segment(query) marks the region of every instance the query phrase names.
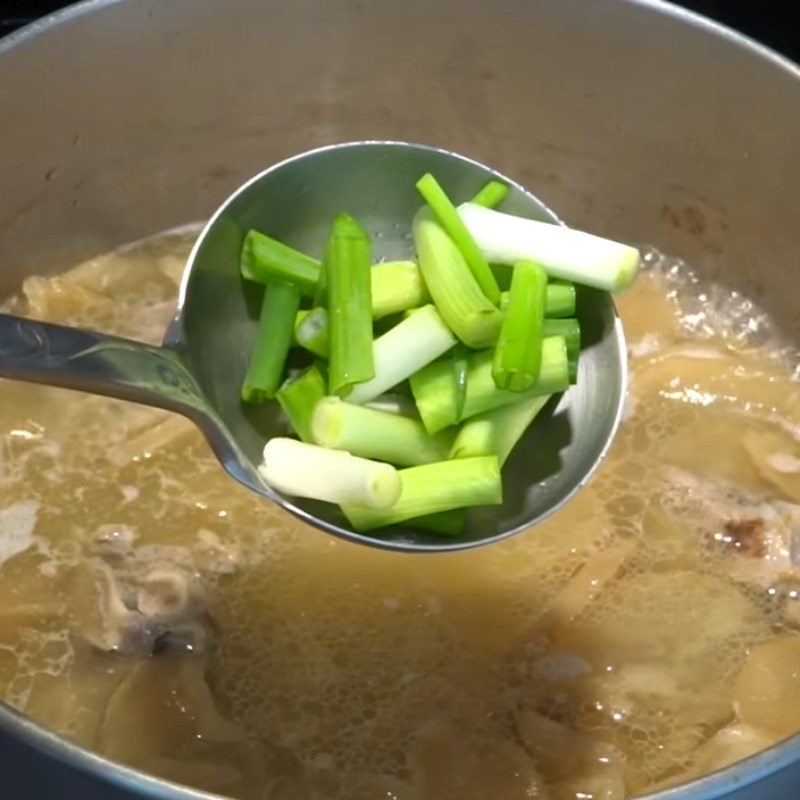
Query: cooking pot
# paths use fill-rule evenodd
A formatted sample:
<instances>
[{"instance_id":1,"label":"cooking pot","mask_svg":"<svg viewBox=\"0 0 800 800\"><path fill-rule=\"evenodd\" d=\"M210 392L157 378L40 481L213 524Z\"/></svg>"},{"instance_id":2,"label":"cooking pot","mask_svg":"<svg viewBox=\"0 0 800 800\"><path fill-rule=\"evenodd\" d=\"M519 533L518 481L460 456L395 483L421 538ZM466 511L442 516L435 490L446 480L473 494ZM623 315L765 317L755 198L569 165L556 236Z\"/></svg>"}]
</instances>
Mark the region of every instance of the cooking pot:
<instances>
[{"instance_id":1,"label":"cooking pot","mask_svg":"<svg viewBox=\"0 0 800 800\"><path fill-rule=\"evenodd\" d=\"M27 274L58 271L98 252L177 224L204 218L245 178L287 155L322 144L367 138L412 140L452 148L493 165L527 185L571 223L614 238L652 243L764 303L787 336L800 336L797 223L800 211L800 70L747 38L658 0L227 0L88 0L42 21L0 42L0 295L14 289ZM0 797L12 800L51 797L86 800L181 799L211 797L125 769L63 741L5 706L0 709ZM800 736L746 761L654 799L794 800L800 795Z\"/></svg>"}]
</instances>

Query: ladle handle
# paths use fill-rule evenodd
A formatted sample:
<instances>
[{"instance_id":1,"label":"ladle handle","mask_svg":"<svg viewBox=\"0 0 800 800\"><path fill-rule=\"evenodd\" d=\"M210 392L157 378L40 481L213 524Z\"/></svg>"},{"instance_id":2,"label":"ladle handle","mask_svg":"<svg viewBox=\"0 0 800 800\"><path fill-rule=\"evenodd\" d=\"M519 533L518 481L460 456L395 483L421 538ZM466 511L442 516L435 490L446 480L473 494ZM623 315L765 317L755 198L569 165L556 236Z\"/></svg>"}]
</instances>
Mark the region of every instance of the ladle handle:
<instances>
[{"instance_id":1,"label":"ladle handle","mask_svg":"<svg viewBox=\"0 0 800 800\"><path fill-rule=\"evenodd\" d=\"M0 314L0 377L45 384L99 394L172 410L196 419L209 413L208 404L201 390L176 350L148 345L90 331Z\"/></svg>"}]
</instances>

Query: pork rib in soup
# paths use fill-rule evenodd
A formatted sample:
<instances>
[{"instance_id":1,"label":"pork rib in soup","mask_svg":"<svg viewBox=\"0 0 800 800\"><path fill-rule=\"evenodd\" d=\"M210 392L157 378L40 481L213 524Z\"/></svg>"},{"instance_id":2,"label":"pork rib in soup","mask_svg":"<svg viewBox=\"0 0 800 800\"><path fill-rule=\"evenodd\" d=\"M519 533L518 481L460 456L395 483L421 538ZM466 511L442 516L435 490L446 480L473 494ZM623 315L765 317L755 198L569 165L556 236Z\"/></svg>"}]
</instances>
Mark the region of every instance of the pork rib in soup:
<instances>
[{"instance_id":1,"label":"pork rib in soup","mask_svg":"<svg viewBox=\"0 0 800 800\"><path fill-rule=\"evenodd\" d=\"M597 478L565 510L527 534L487 548L436 557L398 555L326 538L264 502L225 477L192 425L165 412L40 386L0 382L0 693L7 702L87 748L168 779L246 800L439 800L623 798L720 768L800 730L800 578L794 534L800 523L800 388L765 319L745 299L699 283L684 265L651 251L645 276L620 305L631 347L632 380L627 417L612 453ZM77 266L57 278L30 277L6 306L21 314L158 342L170 317L193 231L166 234Z\"/></svg>"}]
</instances>

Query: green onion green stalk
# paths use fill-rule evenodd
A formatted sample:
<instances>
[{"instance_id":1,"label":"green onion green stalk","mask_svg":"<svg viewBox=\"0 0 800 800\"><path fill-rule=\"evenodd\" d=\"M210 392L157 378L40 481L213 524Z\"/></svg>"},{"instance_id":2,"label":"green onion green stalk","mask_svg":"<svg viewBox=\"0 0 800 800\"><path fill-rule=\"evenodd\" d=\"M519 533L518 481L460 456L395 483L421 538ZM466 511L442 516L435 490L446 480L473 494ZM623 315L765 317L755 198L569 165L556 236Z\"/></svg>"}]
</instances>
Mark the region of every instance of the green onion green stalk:
<instances>
[{"instance_id":1,"label":"green onion green stalk","mask_svg":"<svg viewBox=\"0 0 800 800\"><path fill-rule=\"evenodd\" d=\"M501 504L502 500L502 488L499 462L495 455L444 461L400 470L401 489L399 498L393 506L383 510L343 505L342 510L355 529L363 531L395 524L416 518L464 507Z\"/></svg>"},{"instance_id":2,"label":"green onion green stalk","mask_svg":"<svg viewBox=\"0 0 800 800\"><path fill-rule=\"evenodd\" d=\"M566 346L569 365L569 372L570 382L574 384L577 379L577 375L581 344L580 327L577 318L567 319L545 319L543 323L543 333L544 337L559 336L564 338Z\"/></svg>"},{"instance_id":3,"label":"green onion green stalk","mask_svg":"<svg viewBox=\"0 0 800 800\"><path fill-rule=\"evenodd\" d=\"M468 508L458 508L450 510L415 518L407 521L417 529L427 531L438 535L457 536L462 532L466 524L468 513Z\"/></svg>"},{"instance_id":4,"label":"green onion green stalk","mask_svg":"<svg viewBox=\"0 0 800 800\"><path fill-rule=\"evenodd\" d=\"M327 247L325 268L327 281L329 337L329 389L332 394L345 394L355 385L371 380L374 376L370 277L371 273L369 240L366 233L353 218L346 214L340 214L335 219Z\"/></svg>"},{"instance_id":5,"label":"green onion green stalk","mask_svg":"<svg viewBox=\"0 0 800 800\"><path fill-rule=\"evenodd\" d=\"M246 279L265 284L277 281L290 283L298 287L303 295L313 297L316 290L319 274L320 262L301 252L266 235L255 230L250 230L245 237L240 256L240 268L242 276Z\"/></svg>"},{"instance_id":6,"label":"green onion green stalk","mask_svg":"<svg viewBox=\"0 0 800 800\"><path fill-rule=\"evenodd\" d=\"M502 314L486 296L472 274L461 252L441 225L437 222L429 208L423 208L415 216L412 229L420 269L425 283L436 306L446 323L459 339L470 347L477 348L489 346L495 341L502 321Z\"/></svg>"},{"instance_id":7,"label":"green onion green stalk","mask_svg":"<svg viewBox=\"0 0 800 800\"><path fill-rule=\"evenodd\" d=\"M347 403L336 397L325 397L314 408L311 430L314 442L324 447L347 451L357 456L383 461L402 466L413 466L448 459L453 436L445 432L432 436L428 435L421 421L405 416Z\"/></svg>"},{"instance_id":8,"label":"green onion green stalk","mask_svg":"<svg viewBox=\"0 0 800 800\"><path fill-rule=\"evenodd\" d=\"M465 261L475 280L483 293L494 306L500 303L500 290L485 258L476 244L456 209L431 173L426 173L416 184L418 190L447 234L464 257Z\"/></svg>"},{"instance_id":9,"label":"green onion green stalk","mask_svg":"<svg viewBox=\"0 0 800 800\"><path fill-rule=\"evenodd\" d=\"M296 286L281 282L275 282L266 286L259 320L257 336L243 383L241 387L241 399L246 404L259 404L273 398L281 382L288 352L292 342L295 317L300 304L300 291Z\"/></svg>"},{"instance_id":10,"label":"green onion green stalk","mask_svg":"<svg viewBox=\"0 0 800 800\"><path fill-rule=\"evenodd\" d=\"M516 264L513 269L508 305L495 348L492 369L492 375L496 385L500 388L518 392L527 391L538 379L541 365L542 345L542 332L545 309L547 277L543 269L535 263L522 261Z\"/></svg>"},{"instance_id":11,"label":"green onion green stalk","mask_svg":"<svg viewBox=\"0 0 800 800\"><path fill-rule=\"evenodd\" d=\"M460 458L487 455L496 455L502 466L521 437L551 397L547 395L530 397L475 416L464 422L457 433L450 452L450 458Z\"/></svg>"},{"instance_id":12,"label":"green onion green stalk","mask_svg":"<svg viewBox=\"0 0 800 800\"><path fill-rule=\"evenodd\" d=\"M566 390L569 385L568 361L565 340L561 337L546 337L542 343L542 358L539 378L533 386L523 393L497 388L492 375L493 352L489 350L476 352L468 358L466 396L461 417L457 415L457 394L456 377L449 359L434 362L410 377L411 387L420 416L429 434L433 434L472 416L530 397L554 394Z\"/></svg>"},{"instance_id":13,"label":"green onion green stalk","mask_svg":"<svg viewBox=\"0 0 800 800\"><path fill-rule=\"evenodd\" d=\"M471 199L471 203L488 208L494 208L502 202L507 196L510 190L509 186L499 181L491 180Z\"/></svg>"},{"instance_id":14,"label":"green onion green stalk","mask_svg":"<svg viewBox=\"0 0 800 800\"><path fill-rule=\"evenodd\" d=\"M276 397L280 405L287 417L293 430L303 442L314 442L311 430L312 415L316 406L326 396L326 388L324 379L317 366L311 366L297 376L284 382L277 392Z\"/></svg>"}]
</instances>

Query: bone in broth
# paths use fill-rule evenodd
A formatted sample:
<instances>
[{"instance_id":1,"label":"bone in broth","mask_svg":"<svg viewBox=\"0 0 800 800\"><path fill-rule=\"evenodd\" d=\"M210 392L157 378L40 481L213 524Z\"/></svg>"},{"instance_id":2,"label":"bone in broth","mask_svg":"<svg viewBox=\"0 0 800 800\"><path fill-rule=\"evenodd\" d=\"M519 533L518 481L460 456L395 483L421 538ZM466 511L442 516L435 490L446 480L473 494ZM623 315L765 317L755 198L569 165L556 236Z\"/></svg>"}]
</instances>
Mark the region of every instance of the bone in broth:
<instances>
[{"instance_id":1,"label":"bone in broth","mask_svg":"<svg viewBox=\"0 0 800 800\"><path fill-rule=\"evenodd\" d=\"M800 576L796 538L800 517L800 388L766 318L745 298L702 283L681 263L646 250L646 269L636 287L619 301L632 356L631 390L622 431L598 475L565 509L530 532L489 547L437 557L394 554L338 541L312 530L241 487L224 474L191 424L166 412L47 387L0 381L0 697L38 721L96 752L167 779L246 800L521 800L525 798L618 800L711 771L770 745L800 729ZM195 231L163 235L80 265L59 277L31 277L5 307L17 313L158 342L173 311L180 272Z\"/></svg>"}]
</instances>

